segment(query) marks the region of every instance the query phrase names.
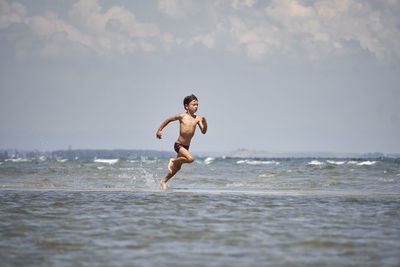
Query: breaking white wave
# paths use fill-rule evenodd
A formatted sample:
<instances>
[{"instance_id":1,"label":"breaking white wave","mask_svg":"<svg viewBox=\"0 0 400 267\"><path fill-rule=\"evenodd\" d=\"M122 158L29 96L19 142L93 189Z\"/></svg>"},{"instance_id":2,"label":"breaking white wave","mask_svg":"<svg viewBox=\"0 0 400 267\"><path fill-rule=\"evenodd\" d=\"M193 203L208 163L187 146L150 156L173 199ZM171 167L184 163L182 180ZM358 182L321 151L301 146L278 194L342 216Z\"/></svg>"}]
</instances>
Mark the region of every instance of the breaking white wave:
<instances>
[{"instance_id":1,"label":"breaking white wave","mask_svg":"<svg viewBox=\"0 0 400 267\"><path fill-rule=\"evenodd\" d=\"M30 162L31 160L27 158L14 158L10 159L7 159L4 161L9 162L16 162L14 163L21 162Z\"/></svg>"},{"instance_id":2,"label":"breaking white wave","mask_svg":"<svg viewBox=\"0 0 400 267\"><path fill-rule=\"evenodd\" d=\"M278 165L281 163L274 161L266 161L250 160L240 160L236 162L236 164L240 164L257 165L261 165L266 164L264 165L273 164Z\"/></svg>"},{"instance_id":3,"label":"breaking white wave","mask_svg":"<svg viewBox=\"0 0 400 267\"><path fill-rule=\"evenodd\" d=\"M342 165L346 163L345 161L339 161L327 160L327 163L337 165Z\"/></svg>"},{"instance_id":4,"label":"breaking white wave","mask_svg":"<svg viewBox=\"0 0 400 267\"><path fill-rule=\"evenodd\" d=\"M212 163L215 159L214 157L207 157L204 161L205 165L206 163L207 165Z\"/></svg>"},{"instance_id":5,"label":"breaking white wave","mask_svg":"<svg viewBox=\"0 0 400 267\"><path fill-rule=\"evenodd\" d=\"M362 166L367 165L368 166L373 165L377 162L375 161L364 161L359 163L356 165Z\"/></svg>"},{"instance_id":6,"label":"breaking white wave","mask_svg":"<svg viewBox=\"0 0 400 267\"><path fill-rule=\"evenodd\" d=\"M308 165L312 165L317 166L322 165L325 163L317 160L312 160L314 161L308 162Z\"/></svg>"},{"instance_id":7,"label":"breaking white wave","mask_svg":"<svg viewBox=\"0 0 400 267\"><path fill-rule=\"evenodd\" d=\"M118 159L94 159L94 162L99 163L104 163L112 165L113 164L117 163L120 160Z\"/></svg>"},{"instance_id":8,"label":"breaking white wave","mask_svg":"<svg viewBox=\"0 0 400 267\"><path fill-rule=\"evenodd\" d=\"M368 166L373 165L377 163L377 161L361 161L363 162L355 161L348 161L347 164L349 164L361 166Z\"/></svg>"},{"instance_id":9,"label":"breaking white wave","mask_svg":"<svg viewBox=\"0 0 400 267\"><path fill-rule=\"evenodd\" d=\"M361 161L363 162L355 161L342 161L326 160L326 163L335 165L341 165L345 164L363 166L367 166L372 165L378 163L375 161ZM316 160L315 160L308 162L308 165L320 166L325 164L325 162L320 161Z\"/></svg>"},{"instance_id":10,"label":"breaking white wave","mask_svg":"<svg viewBox=\"0 0 400 267\"><path fill-rule=\"evenodd\" d=\"M356 161L348 161L347 164L354 164L354 165L359 163Z\"/></svg>"}]
</instances>

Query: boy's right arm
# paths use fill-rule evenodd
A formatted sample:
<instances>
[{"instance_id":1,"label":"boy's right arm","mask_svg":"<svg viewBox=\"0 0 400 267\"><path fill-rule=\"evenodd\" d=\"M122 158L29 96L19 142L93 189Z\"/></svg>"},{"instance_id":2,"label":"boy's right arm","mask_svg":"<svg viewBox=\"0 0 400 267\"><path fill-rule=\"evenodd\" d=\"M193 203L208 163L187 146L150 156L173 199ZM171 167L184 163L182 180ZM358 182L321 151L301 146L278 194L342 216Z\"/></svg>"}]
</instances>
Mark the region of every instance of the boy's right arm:
<instances>
[{"instance_id":1,"label":"boy's right arm","mask_svg":"<svg viewBox=\"0 0 400 267\"><path fill-rule=\"evenodd\" d=\"M160 139L162 138L162 129L169 123L176 120L179 120L181 116L181 114L178 114L165 120L161 125L158 130L156 134L156 137Z\"/></svg>"}]
</instances>

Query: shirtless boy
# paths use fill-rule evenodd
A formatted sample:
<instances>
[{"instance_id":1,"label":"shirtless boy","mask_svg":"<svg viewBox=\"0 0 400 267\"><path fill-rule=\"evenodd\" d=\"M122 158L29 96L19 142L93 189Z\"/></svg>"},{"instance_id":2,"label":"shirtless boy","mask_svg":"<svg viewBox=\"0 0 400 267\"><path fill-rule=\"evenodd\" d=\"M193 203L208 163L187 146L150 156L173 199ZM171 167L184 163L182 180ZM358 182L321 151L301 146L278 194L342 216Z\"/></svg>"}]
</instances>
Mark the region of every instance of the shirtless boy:
<instances>
[{"instance_id":1,"label":"shirtless boy","mask_svg":"<svg viewBox=\"0 0 400 267\"><path fill-rule=\"evenodd\" d=\"M162 129L169 123L173 121L180 120L180 134L177 140L174 145L174 148L177 153L177 158L171 158L168 165L168 174L164 177L160 183L163 190L166 190L167 188L166 182L170 179L180 170L183 163L191 163L194 161L194 157L188 152L191 140L194 135L197 124L204 135L207 131L207 122L205 117L201 118L201 117L194 114L197 112L198 106L198 99L193 94L184 98L184 107L187 112L179 114L165 120L160 127L157 132L156 136L160 139L162 138Z\"/></svg>"}]
</instances>

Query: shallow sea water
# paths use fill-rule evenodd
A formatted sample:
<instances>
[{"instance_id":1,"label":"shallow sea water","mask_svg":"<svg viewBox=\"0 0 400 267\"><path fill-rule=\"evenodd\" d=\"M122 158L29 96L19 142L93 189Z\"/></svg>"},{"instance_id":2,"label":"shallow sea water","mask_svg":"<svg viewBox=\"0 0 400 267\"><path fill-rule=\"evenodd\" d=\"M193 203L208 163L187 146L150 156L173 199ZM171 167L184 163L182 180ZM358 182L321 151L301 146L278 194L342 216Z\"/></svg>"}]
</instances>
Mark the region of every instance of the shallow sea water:
<instances>
[{"instance_id":1,"label":"shallow sea water","mask_svg":"<svg viewBox=\"0 0 400 267\"><path fill-rule=\"evenodd\" d=\"M0 256L3 266L262 266L274 265L310 266L400 266L400 161L391 159L364 160L360 159L246 159L204 158L184 167L177 177L172 179L168 191L162 192L158 184L164 173L168 159L117 160L113 159L71 160L69 159L7 159L0 162Z\"/></svg>"}]
</instances>

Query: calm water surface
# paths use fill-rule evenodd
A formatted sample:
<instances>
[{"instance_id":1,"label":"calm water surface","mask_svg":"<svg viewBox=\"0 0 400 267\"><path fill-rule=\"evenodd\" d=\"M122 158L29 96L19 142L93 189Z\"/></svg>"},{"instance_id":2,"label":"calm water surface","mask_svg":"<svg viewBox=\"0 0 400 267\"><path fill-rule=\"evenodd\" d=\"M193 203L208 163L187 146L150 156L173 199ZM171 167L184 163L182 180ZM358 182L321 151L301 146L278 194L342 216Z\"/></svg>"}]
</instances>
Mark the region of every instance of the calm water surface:
<instances>
[{"instance_id":1,"label":"calm water surface","mask_svg":"<svg viewBox=\"0 0 400 267\"><path fill-rule=\"evenodd\" d=\"M165 173L167 159L105 159L75 160L39 158L0 160L0 256L3 266L143 266L254 266L267 265L396 266L400 266L400 161L391 159L364 160L360 159L246 159L204 158L186 166L170 183L170 190L162 193L158 183Z\"/></svg>"}]
</instances>

